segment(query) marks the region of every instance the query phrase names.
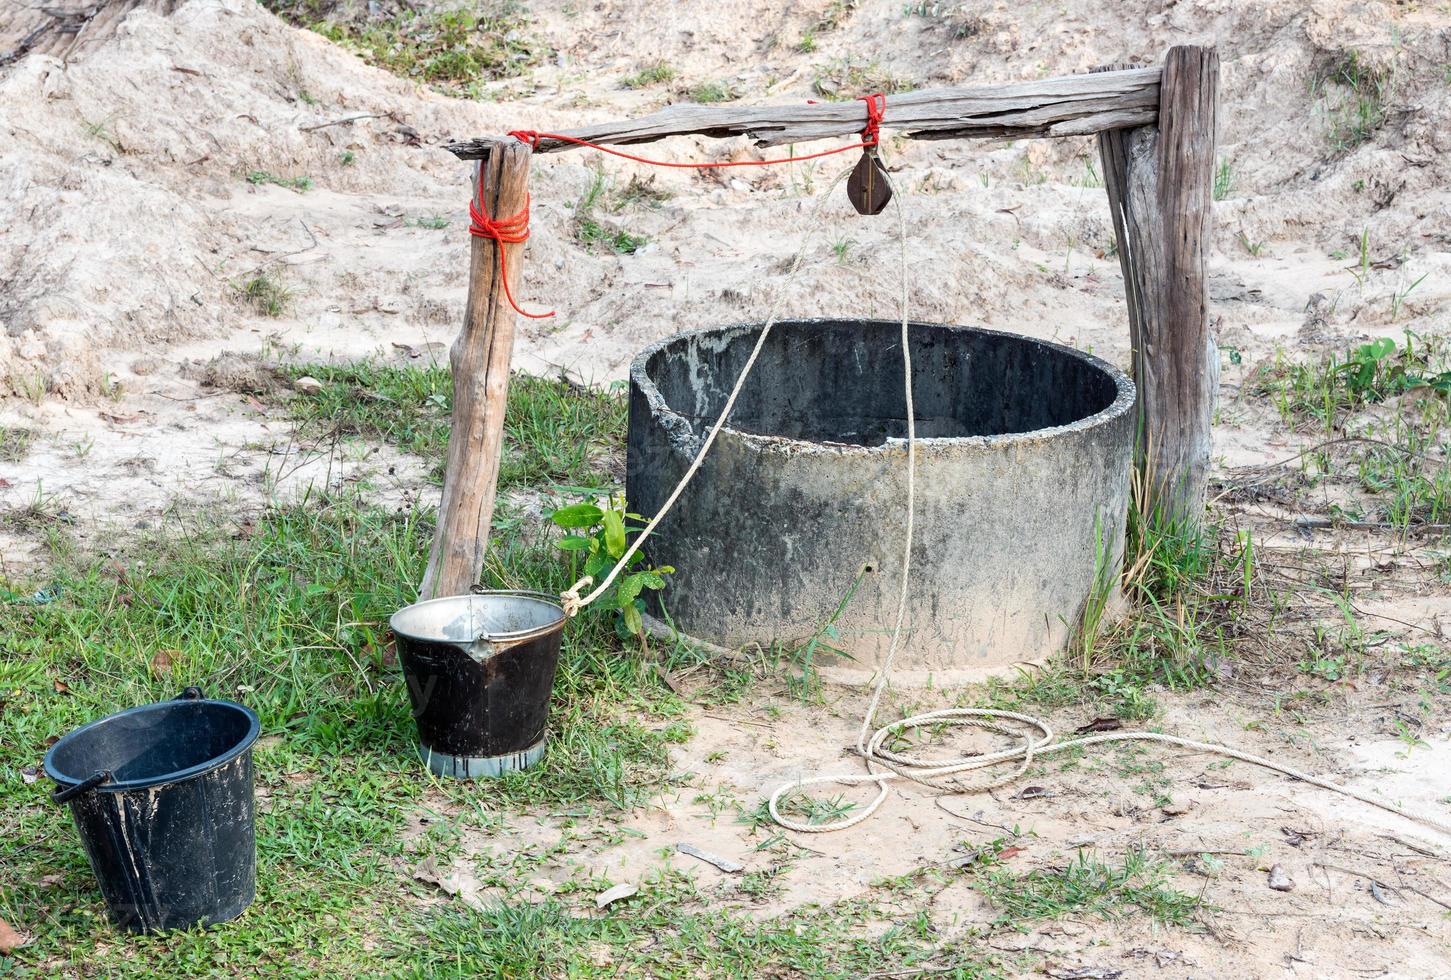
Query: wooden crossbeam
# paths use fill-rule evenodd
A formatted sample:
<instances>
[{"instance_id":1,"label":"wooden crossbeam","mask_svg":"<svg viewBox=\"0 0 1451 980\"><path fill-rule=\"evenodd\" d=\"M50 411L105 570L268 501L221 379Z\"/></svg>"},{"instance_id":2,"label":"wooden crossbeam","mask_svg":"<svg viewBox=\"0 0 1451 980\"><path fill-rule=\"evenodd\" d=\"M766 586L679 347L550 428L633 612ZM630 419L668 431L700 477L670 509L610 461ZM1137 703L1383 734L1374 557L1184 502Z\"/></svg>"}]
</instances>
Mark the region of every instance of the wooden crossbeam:
<instances>
[{"instance_id":1,"label":"wooden crossbeam","mask_svg":"<svg viewBox=\"0 0 1451 980\"><path fill-rule=\"evenodd\" d=\"M1078 136L1157 123L1159 113L1160 67L1151 67L1058 77L1016 84L970 88L927 89L888 97L882 127L901 131L915 139L998 138ZM763 147L861 134L865 119L864 104L854 100L830 103L708 106L677 104L638 119L607 122L560 133L589 143L623 145L653 142L673 136L694 135L721 138L744 136ZM446 148L463 160L481 159L506 136L492 136L451 143ZM535 152L555 152L575 148L575 143L543 137Z\"/></svg>"}]
</instances>

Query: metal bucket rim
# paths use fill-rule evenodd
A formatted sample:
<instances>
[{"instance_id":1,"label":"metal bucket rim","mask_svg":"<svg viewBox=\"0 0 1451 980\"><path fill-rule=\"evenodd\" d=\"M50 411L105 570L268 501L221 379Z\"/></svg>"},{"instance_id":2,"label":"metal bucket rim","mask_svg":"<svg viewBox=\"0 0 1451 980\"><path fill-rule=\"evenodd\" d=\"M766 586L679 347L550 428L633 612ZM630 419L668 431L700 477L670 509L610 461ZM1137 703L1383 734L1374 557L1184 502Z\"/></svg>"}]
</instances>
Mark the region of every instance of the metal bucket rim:
<instances>
[{"instance_id":1,"label":"metal bucket rim","mask_svg":"<svg viewBox=\"0 0 1451 980\"><path fill-rule=\"evenodd\" d=\"M135 706L92 721L68 733L51 746L45 755L43 765L47 775L62 788L68 788L86 780L91 772L77 777L63 773L54 765L53 757L59 749L90 731L123 717L139 715L165 708L177 710L195 710L194 706L215 705L241 712L248 722L247 730L236 744L223 753L196 765L169 773L143 779L109 780L95 787L94 792L120 793L140 789L146 789L180 782L203 775L225 765L250 750L260 735L260 719L254 711L244 705L227 700L202 698L191 700L170 700Z\"/></svg>"},{"instance_id":2,"label":"metal bucket rim","mask_svg":"<svg viewBox=\"0 0 1451 980\"><path fill-rule=\"evenodd\" d=\"M517 589L480 589L466 594L440 597L413 603L393 613L389 620L390 629L396 635L415 642L459 645L466 646L481 640L504 642L522 641L562 630L568 618L556 596L539 590ZM421 634L399 627L398 618L409 611L432 605L487 597L512 597L529 599L551 607L558 617L543 626L507 632L490 632L466 640Z\"/></svg>"}]
</instances>

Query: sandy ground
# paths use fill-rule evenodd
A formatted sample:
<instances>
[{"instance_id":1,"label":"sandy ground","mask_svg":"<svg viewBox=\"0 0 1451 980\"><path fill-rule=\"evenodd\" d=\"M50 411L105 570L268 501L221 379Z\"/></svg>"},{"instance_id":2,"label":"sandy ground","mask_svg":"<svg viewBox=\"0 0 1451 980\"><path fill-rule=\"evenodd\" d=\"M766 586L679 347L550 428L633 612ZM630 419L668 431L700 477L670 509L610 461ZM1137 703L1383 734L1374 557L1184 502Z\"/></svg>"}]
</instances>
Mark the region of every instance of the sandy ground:
<instances>
[{"instance_id":1,"label":"sandy ground","mask_svg":"<svg viewBox=\"0 0 1451 980\"><path fill-rule=\"evenodd\" d=\"M923 86L1006 81L1126 61L1155 62L1172 43L1216 43L1223 59L1221 148L1233 185L1214 213L1211 301L1225 363L1215 447L1221 474L1286 458L1302 443L1240 388L1253 366L1280 353L1336 349L1371 336L1445 331L1451 256L1451 16L1433 4L1271 0L977 5L909 18L896 0L863 2L809 54L793 47L827 4L540 1L529 5L555 56L523 78L491 84L496 101L447 98L368 66L313 33L292 29L247 0L195 0L174 5L130 4L71 50L46 48L0 70L0 424L36 432L28 456L0 466L0 508L58 507L83 542L124 527L160 521L175 502L236 512L313 485L364 480L389 499L425 491L426 464L378 447L307 447L260 401L205 385L196 364L238 350L292 358L400 357L398 347L450 341L461 318L466 271L468 170L440 148L450 139L517 128L562 128L655 109L673 89L624 90L619 81L656 57L672 63L688 84L719 80L751 100L808 98L819 68L850 58ZM1180 851L1233 850L1219 874L1185 872L1220 910L1205 933L1150 931L1138 923L1060 922L1021 937L1022 943L1138 976L1451 976L1444 902L1451 901L1451 867L1416 850L1431 831L1238 765L1225 774L1200 756L1164 757L1183 813L1155 808L1123 778L1086 779L1108 756L1067 771L1050 762L1034 780L1053 796L934 799L908 788L859 831L802 840L770 908L847 894L882 876L950 859L1018 821L1037 832L1019 862L1048 865L1084 842L1113 854L1134 843ZM534 220L520 300L560 310L557 319L521 324L516 366L598 382L621 378L634 351L675 330L760 317L800 239L811 198L851 159L728 174L658 171L571 152L540 159L533 170ZM887 155L907 207L914 318L990 325L1074 344L1123 365L1128 346L1122 284L1091 140L892 144ZM1330 707L1295 725L1274 710L1276 680L1237 679L1233 696L1168 697L1164 728L1254 747L1444 812L1446 719L1430 711L1414 750L1395 737L1394 713L1417 696L1400 688L1336 690ZM700 783L749 801L796 773L847 770L862 696L833 688L827 709L783 703L779 720L746 708L702 709L677 763ZM1229 505L1229 522L1253 525L1265 547L1342 562L1360 578L1363 611L1404 638L1444 646L1451 615L1446 583L1417 572L1437 546L1316 532L1308 543L1280 510L1255 502ZM897 283L892 222L856 218L844 199L831 203L787 309L800 314L890 315ZM759 837L696 803L696 789L629 818L646 839L581 855L619 879L653 864L658 847L681 839L760 867ZM1347 96L1310 80L1352 51L1395 78L1376 137L1344 153L1329 147ZM637 177L670 196L658 207L600 211L603 219L651 240L633 256L586 250L572 235L576 205L602 170L609 200ZM265 318L237 299L237 285L261 270L280 277L293 296L283 317ZM676 140L649 150L664 160L724 159L753 153L739 141ZM23 574L38 560L35 538L0 532L0 573ZM954 929L991 917L960 885L938 897ZM253 170L314 181L306 193L244 179ZM1297 883L1290 894L1268 891L1263 867L1280 862ZM546 819L511 830L522 840L546 840L560 831ZM731 894L730 878L696 862L694 871ZM1364 236L1371 260L1367 276L1351 275ZM26 24L0 17L5 49Z\"/></svg>"}]
</instances>

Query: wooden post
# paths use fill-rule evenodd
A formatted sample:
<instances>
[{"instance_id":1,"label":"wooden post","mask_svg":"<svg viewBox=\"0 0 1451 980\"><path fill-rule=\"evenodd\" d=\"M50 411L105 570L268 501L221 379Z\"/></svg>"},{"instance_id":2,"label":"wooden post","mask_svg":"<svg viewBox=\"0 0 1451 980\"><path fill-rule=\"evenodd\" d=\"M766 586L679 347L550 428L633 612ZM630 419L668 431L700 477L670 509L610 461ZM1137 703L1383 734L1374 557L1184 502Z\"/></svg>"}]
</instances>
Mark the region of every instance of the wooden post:
<instances>
[{"instance_id":1,"label":"wooden post","mask_svg":"<svg viewBox=\"0 0 1451 980\"><path fill-rule=\"evenodd\" d=\"M490 529L503 443L503 428L516 316L505 295L497 249L504 248L512 287L517 291L524 245L503 243L475 236L472 241L468 298L463 328L449 352L453 384L452 427L448 444L445 477L436 530L419 598L423 599L467 593L480 576ZM524 143L513 139L497 142L480 162L474 192L493 219L512 217L526 206L531 149Z\"/></svg>"},{"instance_id":2,"label":"wooden post","mask_svg":"<svg viewBox=\"0 0 1451 980\"><path fill-rule=\"evenodd\" d=\"M1207 317L1206 259L1216 153L1218 58L1213 48L1182 46L1169 49L1162 75L1158 124L1100 132L1098 138L1128 304L1135 381L1139 388L1137 458L1147 512L1164 521L1197 524L1202 515L1209 474L1212 415L1218 386L1219 358Z\"/></svg>"}]
</instances>

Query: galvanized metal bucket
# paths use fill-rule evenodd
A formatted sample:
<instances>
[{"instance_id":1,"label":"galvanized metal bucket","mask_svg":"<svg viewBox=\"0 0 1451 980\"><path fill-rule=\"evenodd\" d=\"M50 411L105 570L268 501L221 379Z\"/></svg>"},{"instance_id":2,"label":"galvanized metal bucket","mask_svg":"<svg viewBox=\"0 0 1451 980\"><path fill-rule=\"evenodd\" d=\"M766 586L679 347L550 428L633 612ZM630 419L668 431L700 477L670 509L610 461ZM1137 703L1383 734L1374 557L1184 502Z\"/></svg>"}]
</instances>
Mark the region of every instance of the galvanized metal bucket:
<instances>
[{"instance_id":1,"label":"galvanized metal bucket","mask_svg":"<svg viewBox=\"0 0 1451 980\"><path fill-rule=\"evenodd\" d=\"M566 617L560 605L545 593L499 590L423 601L399 610L391 618L419 736L419 752L434 774L470 780L522 770L538 762L544 755L547 715Z\"/></svg>"}]
</instances>

